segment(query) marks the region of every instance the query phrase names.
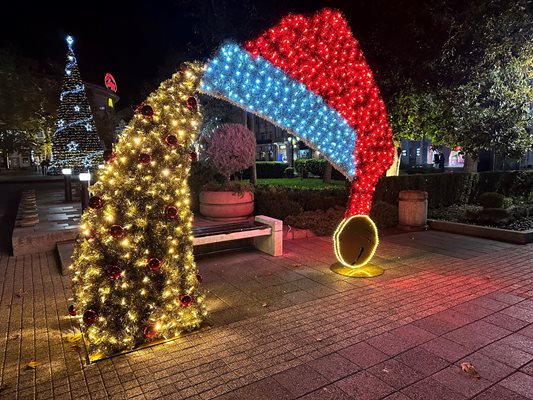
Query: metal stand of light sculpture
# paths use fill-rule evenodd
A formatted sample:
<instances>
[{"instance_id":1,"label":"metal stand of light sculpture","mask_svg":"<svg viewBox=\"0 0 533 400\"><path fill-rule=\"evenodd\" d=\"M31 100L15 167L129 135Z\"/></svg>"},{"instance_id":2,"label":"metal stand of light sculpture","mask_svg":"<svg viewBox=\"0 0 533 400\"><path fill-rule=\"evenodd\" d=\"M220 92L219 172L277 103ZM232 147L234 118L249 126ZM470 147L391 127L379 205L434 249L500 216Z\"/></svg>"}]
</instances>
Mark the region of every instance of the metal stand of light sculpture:
<instances>
[{"instance_id":1,"label":"metal stand of light sculpture","mask_svg":"<svg viewBox=\"0 0 533 400\"><path fill-rule=\"evenodd\" d=\"M377 229L368 215L371 209L373 193L378 180L393 162L394 148L391 129L388 123L385 107L359 44L353 36L346 20L339 11L324 9L310 16L289 15L256 39L241 45L231 42L225 43L208 63L200 85L200 91L224 99L277 125L299 137L310 147L318 151L353 183L345 218L336 230L334 237L335 254L339 262L331 267L333 271L344 275L365 277L380 275L383 271L378 267L368 265L378 245Z\"/></svg>"}]
</instances>

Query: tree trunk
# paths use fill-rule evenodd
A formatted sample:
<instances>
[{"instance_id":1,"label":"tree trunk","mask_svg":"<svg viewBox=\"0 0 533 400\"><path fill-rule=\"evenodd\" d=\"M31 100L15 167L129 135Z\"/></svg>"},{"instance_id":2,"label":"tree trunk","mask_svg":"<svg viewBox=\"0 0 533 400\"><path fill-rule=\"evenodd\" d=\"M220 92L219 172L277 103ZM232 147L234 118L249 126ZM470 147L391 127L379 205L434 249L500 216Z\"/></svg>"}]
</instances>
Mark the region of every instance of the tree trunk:
<instances>
[{"instance_id":1,"label":"tree trunk","mask_svg":"<svg viewBox=\"0 0 533 400\"><path fill-rule=\"evenodd\" d=\"M255 126L254 121L254 115L244 110L243 109L245 126L255 134L254 127ZM257 183L257 173L256 162L254 162L251 168L251 172L250 181L251 184L256 185Z\"/></svg>"},{"instance_id":2,"label":"tree trunk","mask_svg":"<svg viewBox=\"0 0 533 400\"><path fill-rule=\"evenodd\" d=\"M331 183L332 177L332 166L330 162L328 161L326 165L326 166L323 177L323 182L326 183Z\"/></svg>"},{"instance_id":3,"label":"tree trunk","mask_svg":"<svg viewBox=\"0 0 533 400\"><path fill-rule=\"evenodd\" d=\"M478 161L474 159L473 158L470 154L466 153L465 152L464 161L464 165L463 172L477 172L477 169Z\"/></svg>"},{"instance_id":4,"label":"tree trunk","mask_svg":"<svg viewBox=\"0 0 533 400\"><path fill-rule=\"evenodd\" d=\"M394 159L392 164L389 168L386 173L386 176L399 176L400 160L399 154L401 154L401 150L400 143L395 141L395 146Z\"/></svg>"}]
</instances>

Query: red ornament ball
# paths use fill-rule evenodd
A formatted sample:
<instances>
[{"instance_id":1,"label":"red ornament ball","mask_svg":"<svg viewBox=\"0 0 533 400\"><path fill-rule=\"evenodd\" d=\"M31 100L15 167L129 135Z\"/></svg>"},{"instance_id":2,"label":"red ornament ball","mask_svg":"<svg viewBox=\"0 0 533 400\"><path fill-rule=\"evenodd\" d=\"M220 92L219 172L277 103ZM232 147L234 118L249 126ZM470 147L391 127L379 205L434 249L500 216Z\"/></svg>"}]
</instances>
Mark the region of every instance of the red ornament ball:
<instances>
[{"instance_id":1,"label":"red ornament ball","mask_svg":"<svg viewBox=\"0 0 533 400\"><path fill-rule=\"evenodd\" d=\"M168 205L165 209L165 216L170 219L172 219L176 218L178 214L178 208L172 205Z\"/></svg>"},{"instance_id":2,"label":"red ornament ball","mask_svg":"<svg viewBox=\"0 0 533 400\"><path fill-rule=\"evenodd\" d=\"M116 266L109 266L106 270L106 272L109 278L113 280L114 280L118 279L122 277L123 270L120 267Z\"/></svg>"},{"instance_id":3,"label":"red ornament ball","mask_svg":"<svg viewBox=\"0 0 533 400\"><path fill-rule=\"evenodd\" d=\"M162 265L162 260L154 257L155 258L150 258L148 261L147 267L151 270L154 271L159 271Z\"/></svg>"},{"instance_id":4,"label":"red ornament ball","mask_svg":"<svg viewBox=\"0 0 533 400\"><path fill-rule=\"evenodd\" d=\"M109 228L109 232L113 238L119 238L123 236L124 234L124 229L122 226L118 225L113 225Z\"/></svg>"},{"instance_id":5,"label":"red ornament ball","mask_svg":"<svg viewBox=\"0 0 533 400\"><path fill-rule=\"evenodd\" d=\"M139 155L139 159L138 159L140 164L145 165L149 164L151 161L151 155L147 153L142 153Z\"/></svg>"},{"instance_id":6,"label":"red ornament ball","mask_svg":"<svg viewBox=\"0 0 533 400\"><path fill-rule=\"evenodd\" d=\"M99 209L103 207L103 201L100 197L96 196L92 196L89 200L89 207L93 209Z\"/></svg>"},{"instance_id":7,"label":"red ornament ball","mask_svg":"<svg viewBox=\"0 0 533 400\"><path fill-rule=\"evenodd\" d=\"M187 108L191 109L192 110L197 110L198 104L196 98L192 96L188 97L188 98L186 102Z\"/></svg>"},{"instance_id":8,"label":"red ornament ball","mask_svg":"<svg viewBox=\"0 0 533 400\"><path fill-rule=\"evenodd\" d=\"M83 321L85 325L89 326L95 323L98 317L98 315L96 311L89 309L85 311L83 315Z\"/></svg>"},{"instance_id":9,"label":"red ornament ball","mask_svg":"<svg viewBox=\"0 0 533 400\"><path fill-rule=\"evenodd\" d=\"M196 274L196 277L199 283L202 283L203 282L203 278L201 274Z\"/></svg>"},{"instance_id":10,"label":"red ornament ball","mask_svg":"<svg viewBox=\"0 0 533 400\"><path fill-rule=\"evenodd\" d=\"M154 111L152 107L148 105L143 105L140 110L142 115L146 118L149 118L153 117L154 113Z\"/></svg>"},{"instance_id":11,"label":"red ornament ball","mask_svg":"<svg viewBox=\"0 0 533 400\"><path fill-rule=\"evenodd\" d=\"M184 294L179 296L179 300L181 304L182 307L189 307L193 302L193 298L191 295L187 294Z\"/></svg>"},{"instance_id":12,"label":"red ornament ball","mask_svg":"<svg viewBox=\"0 0 533 400\"><path fill-rule=\"evenodd\" d=\"M107 163L112 163L114 162L116 158L116 154L114 151L110 150L105 150L103 154L104 161Z\"/></svg>"},{"instance_id":13,"label":"red ornament ball","mask_svg":"<svg viewBox=\"0 0 533 400\"><path fill-rule=\"evenodd\" d=\"M155 337L158 333L156 326L154 323L149 323L144 327L143 334L144 337L149 339Z\"/></svg>"},{"instance_id":14,"label":"red ornament ball","mask_svg":"<svg viewBox=\"0 0 533 400\"><path fill-rule=\"evenodd\" d=\"M76 309L75 311L74 305L70 305L68 308L68 312L70 316L76 316L77 314Z\"/></svg>"},{"instance_id":15,"label":"red ornament ball","mask_svg":"<svg viewBox=\"0 0 533 400\"><path fill-rule=\"evenodd\" d=\"M197 153L193 151L189 153L189 157L191 161L192 162L196 162L198 158Z\"/></svg>"},{"instance_id":16,"label":"red ornament ball","mask_svg":"<svg viewBox=\"0 0 533 400\"><path fill-rule=\"evenodd\" d=\"M168 146L173 147L177 146L177 145L179 141L177 136L172 134L171 134L167 136L166 135L165 142Z\"/></svg>"}]
</instances>

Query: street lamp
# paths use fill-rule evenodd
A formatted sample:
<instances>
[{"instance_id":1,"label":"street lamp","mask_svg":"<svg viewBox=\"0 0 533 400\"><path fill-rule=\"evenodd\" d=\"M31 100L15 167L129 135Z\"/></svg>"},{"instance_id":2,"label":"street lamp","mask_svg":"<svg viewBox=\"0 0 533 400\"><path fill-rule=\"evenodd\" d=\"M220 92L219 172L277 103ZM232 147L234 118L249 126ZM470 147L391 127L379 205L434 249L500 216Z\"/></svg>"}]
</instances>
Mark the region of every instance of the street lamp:
<instances>
[{"instance_id":1,"label":"street lamp","mask_svg":"<svg viewBox=\"0 0 533 400\"><path fill-rule=\"evenodd\" d=\"M91 175L89 171L85 173L81 173L79 174L79 178L81 185L81 196L82 212L87 208L89 199L89 194L88 189L89 183L91 179Z\"/></svg>"},{"instance_id":2,"label":"street lamp","mask_svg":"<svg viewBox=\"0 0 533 400\"><path fill-rule=\"evenodd\" d=\"M72 196L71 181L72 169L70 168L63 168L61 171L64 176L65 196L65 202L72 202Z\"/></svg>"}]
</instances>

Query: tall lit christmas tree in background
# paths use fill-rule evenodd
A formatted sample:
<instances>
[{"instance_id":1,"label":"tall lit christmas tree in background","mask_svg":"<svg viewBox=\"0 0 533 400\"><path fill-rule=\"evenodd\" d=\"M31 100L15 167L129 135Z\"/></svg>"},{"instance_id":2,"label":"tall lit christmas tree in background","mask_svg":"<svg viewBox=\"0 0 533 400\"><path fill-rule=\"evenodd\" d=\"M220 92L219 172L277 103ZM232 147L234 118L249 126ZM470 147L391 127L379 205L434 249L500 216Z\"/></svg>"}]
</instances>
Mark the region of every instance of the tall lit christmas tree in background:
<instances>
[{"instance_id":1,"label":"tall lit christmas tree in background","mask_svg":"<svg viewBox=\"0 0 533 400\"><path fill-rule=\"evenodd\" d=\"M56 128L53 139L52 158L52 168L59 173L61 168L71 168L76 172L93 169L101 162L103 150L101 142L97 133L89 103L79 71L77 61L72 47L73 39L70 35L66 39L68 46L67 61L60 99L60 105L58 110Z\"/></svg>"},{"instance_id":2,"label":"tall lit christmas tree in background","mask_svg":"<svg viewBox=\"0 0 533 400\"><path fill-rule=\"evenodd\" d=\"M81 221L81 238L76 247L72 266L75 303L69 311L82 317L82 329L88 344L89 358L94 360L157 341L173 338L200 325L206 314L204 297L199 288L201 281L194 264L192 237L192 215L189 205L188 178L192 154L190 149L198 132L201 118L194 95L204 68L201 63L190 63L159 87L138 109L136 114L123 132L114 153L106 154L106 167L98 172L98 182L90 188L93 194Z\"/></svg>"}]
</instances>

